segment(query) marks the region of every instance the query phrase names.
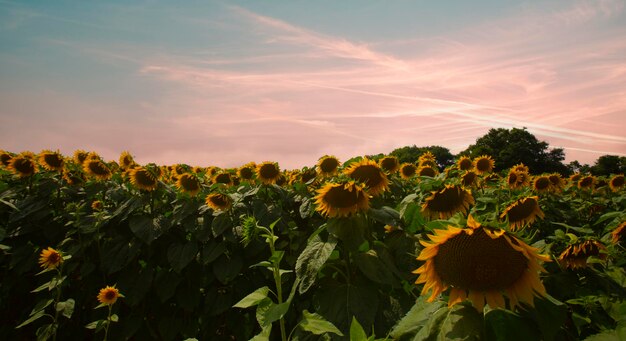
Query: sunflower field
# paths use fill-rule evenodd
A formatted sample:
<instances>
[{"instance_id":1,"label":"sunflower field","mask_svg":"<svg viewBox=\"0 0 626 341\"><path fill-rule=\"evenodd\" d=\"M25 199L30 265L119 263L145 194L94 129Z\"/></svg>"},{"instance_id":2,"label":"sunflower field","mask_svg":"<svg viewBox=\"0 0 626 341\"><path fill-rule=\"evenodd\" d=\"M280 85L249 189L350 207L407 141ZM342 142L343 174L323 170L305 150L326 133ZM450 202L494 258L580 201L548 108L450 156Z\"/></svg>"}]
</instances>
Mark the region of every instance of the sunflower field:
<instances>
[{"instance_id":1,"label":"sunflower field","mask_svg":"<svg viewBox=\"0 0 626 341\"><path fill-rule=\"evenodd\" d=\"M424 153L416 163L400 164L393 155L374 159L357 157L344 162L326 155L309 167L283 171L276 162L249 163L235 169L178 165L137 164L131 154L124 151L116 161L104 161L97 153L78 150L71 157L46 149L40 153L0 151L0 335L7 340L383 340L626 340L626 194L623 173L601 178L577 173L566 179L559 174L531 174L522 163L500 174L493 172L495 161L489 156L459 158L454 165L441 170L432 154Z\"/></svg>"}]
</instances>

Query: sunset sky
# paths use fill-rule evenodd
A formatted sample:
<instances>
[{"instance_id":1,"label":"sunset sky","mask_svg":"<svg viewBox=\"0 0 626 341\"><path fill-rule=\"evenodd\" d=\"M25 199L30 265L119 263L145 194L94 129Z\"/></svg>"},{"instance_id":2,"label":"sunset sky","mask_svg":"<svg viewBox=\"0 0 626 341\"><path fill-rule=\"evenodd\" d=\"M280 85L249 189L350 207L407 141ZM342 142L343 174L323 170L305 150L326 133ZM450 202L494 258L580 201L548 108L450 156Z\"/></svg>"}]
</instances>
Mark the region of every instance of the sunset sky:
<instances>
[{"instance_id":1,"label":"sunset sky","mask_svg":"<svg viewBox=\"0 0 626 341\"><path fill-rule=\"evenodd\" d=\"M16 152L52 149L70 155L77 149L94 150L108 160L115 160L127 149L139 163L178 164L235 167L251 161L278 161L282 169L314 165L322 155L334 155L343 161L358 155L385 153L406 145L442 145L456 154L492 128L526 127L540 139L565 150L567 160L591 164L603 154L626 155L626 1L446 1L216 1L0 1L0 149Z\"/></svg>"}]
</instances>

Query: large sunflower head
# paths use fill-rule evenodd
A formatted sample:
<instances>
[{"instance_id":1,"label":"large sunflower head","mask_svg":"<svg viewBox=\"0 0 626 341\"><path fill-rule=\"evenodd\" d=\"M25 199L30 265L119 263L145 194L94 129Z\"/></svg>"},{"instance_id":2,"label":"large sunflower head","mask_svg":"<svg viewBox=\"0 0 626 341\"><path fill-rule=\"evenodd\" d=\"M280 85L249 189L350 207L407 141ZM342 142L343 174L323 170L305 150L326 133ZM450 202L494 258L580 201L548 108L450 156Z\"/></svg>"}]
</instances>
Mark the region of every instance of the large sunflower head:
<instances>
[{"instance_id":1,"label":"large sunflower head","mask_svg":"<svg viewBox=\"0 0 626 341\"><path fill-rule=\"evenodd\" d=\"M45 269L55 269L60 266L63 261L63 257L61 252L54 249L50 247L41 251L39 261L40 266Z\"/></svg>"},{"instance_id":2,"label":"large sunflower head","mask_svg":"<svg viewBox=\"0 0 626 341\"><path fill-rule=\"evenodd\" d=\"M358 184L353 181L344 181L342 182L328 182L317 190L317 195L314 197L316 205L316 210L326 217L346 217L369 209L369 196L360 184Z\"/></svg>"},{"instance_id":3,"label":"large sunflower head","mask_svg":"<svg viewBox=\"0 0 626 341\"><path fill-rule=\"evenodd\" d=\"M539 278L539 272L545 271L538 261L550 261L548 256L539 254L537 249L530 246L503 230L493 230L482 226L470 216L464 229L450 226L445 229L435 229L433 235L429 235L430 241L420 241L424 247L417 259L426 262L413 273L420 274L415 284L424 284L421 294L426 294L432 290L428 301L432 302L441 293L451 287L448 304L449 307L461 302L468 298L476 309L482 312L485 302L492 308L506 308L503 292L508 296L510 309L513 310L522 302L533 306L535 296L543 296L547 293Z\"/></svg>"},{"instance_id":4,"label":"large sunflower head","mask_svg":"<svg viewBox=\"0 0 626 341\"><path fill-rule=\"evenodd\" d=\"M233 179L230 173L226 171L222 171L224 172L220 172L217 174L212 178L212 182L215 184L221 184L226 185L228 186L233 184Z\"/></svg>"},{"instance_id":5,"label":"large sunflower head","mask_svg":"<svg viewBox=\"0 0 626 341\"><path fill-rule=\"evenodd\" d=\"M281 173L279 168L278 163L274 162L266 161L257 166L256 172L257 174L257 179L264 184L272 184L276 182Z\"/></svg>"},{"instance_id":6,"label":"large sunflower head","mask_svg":"<svg viewBox=\"0 0 626 341\"><path fill-rule=\"evenodd\" d=\"M97 298L100 303L104 305L112 305L116 302L118 298L123 297L124 297L115 286L111 287L112 286L107 286L99 291Z\"/></svg>"},{"instance_id":7,"label":"large sunflower head","mask_svg":"<svg viewBox=\"0 0 626 341\"><path fill-rule=\"evenodd\" d=\"M176 185L179 190L190 195L190 196L194 196L200 192L201 188L200 182L197 177L194 173L185 173L177 177Z\"/></svg>"},{"instance_id":8,"label":"large sunflower head","mask_svg":"<svg viewBox=\"0 0 626 341\"><path fill-rule=\"evenodd\" d=\"M14 156L12 153L2 150L0 150L0 167L8 167L10 163L10 161L13 157Z\"/></svg>"},{"instance_id":9,"label":"large sunflower head","mask_svg":"<svg viewBox=\"0 0 626 341\"><path fill-rule=\"evenodd\" d=\"M409 179L415 175L417 171L417 167L414 164L410 163L403 163L400 167L400 174L403 179Z\"/></svg>"},{"instance_id":10,"label":"large sunflower head","mask_svg":"<svg viewBox=\"0 0 626 341\"><path fill-rule=\"evenodd\" d=\"M464 171L470 170L473 168L473 164L472 160L468 157L466 156L462 156L456 161L457 165L460 170L466 170Z\"/></svg>"},{"instance_id":11,"label":"large sunflower head","mask_svg":"<svg viewBox=\"0 0 626 341\"><path fill-rule=\"evenodd\" d=\"M317 167L317 171L319 175L326 176L331 176L336 173L340 165L340 161L334 156L329 156L327 155L322 157L318 160Z\"/></svg>"},{"instance_id":12,"label":"large sunflower head","mask_svg":"<svg viewBox=\"0 0 626 341\"><path fill-rule=\"evenodd\" d=\"M394 156L386 156L379 160L379 164L382 169L388 174L393 174L398 171L400 165L399 162L398 158Z\"/></svg>"},{"instance_id":13,"label":"large sunflower head","mask_svg":"<svg viewBox=\"0 0 626 341\"><path fill-rule=\"evenodd\" d=\"M603 260L607 257L605 252L606 248L603 244L595 240L584 240L568 246L560 255L558 259L562 266L573 270L587 267L587 261L589 257L597 257Z\"/></svg>"},{"instance_id":14,"label":"large sunflower head","mask_svg":"<svg viewBox=\"0 0 626 341\"><path fill-rule=\"evenodd\" d=\"M131 168L136 164L132 155L127 151L123 151L120 155L119 160L119 165L122 170L125 170Z\"/></svg>"},{"instance_id":15,"label":"large sunflower head","mask_svg":"<svg viewBox=\"0 0 626 341\"><path fill-rule=\"evenodd\" d=\"M625 221L620 224L614 229L612 230L611 235L612 242L616 244L621 242L625 239L626 235L626 221Z\"/></svg>"},{"instance_id":16,"label":"large sunflower head","mask_svg":"<svg viewBox=\"0 0 626 341\"><path fill-rule=\"evenodd\" d=\"M460 186L451 184L438 191L433 191L429 197L425 199L424 203L422 205L422 212L431 219L446 219L458 212L466 213L468 210L470 205L474 204L474 198L469 191Z\"/></svg>"},{"instance_id":17,"label":"large sunflower head","mask_svg":"<svg viewBox=\"0 0 626 341\"><path fill-rule=\"evenodd\" d=\"M500 216L500 220L507 218L511 229L513 231L520 229L527 225L533 224L537 216L542 219L544 218L544 214L539 205L537 196L533 196L529 197L525 197L517 200L506 207Z\"/></svg>"},{"instance_id":18,"label":"large sunflower head","mask_svg":"<svg viewBox=\"0 0 626 341\"><path fill-rule=\"evenodd\" d=\"M112 177L112 173L108 166L101 159L97 158L91 158L87 157L83 164L83 169L86 174L92 177L94 177L98 180L106 180Z\"/></svg>"},{"instance_id":19,"label":"large sunflower head","mask_svg":"<svg viewBox=\"0 0 626 341\"><path fill-rule=\"evenodd\" d=\"M205 199L206 205L217 211L226 211L230 209L232 205L232 201L231 197L225 194L219 193L210 193Z\"/></svg>"},{"instance_id":20,"label":"large sunflower head","mask_svg":"<svg viewBox=\"0 0 626 341\"><path fill-rule=\"evenodd\" d=\"M36 161L35 163L35 155L31 152L23 152L12 158L9 164L8 169L15 174L22 178L28 177L38 172Z\"/></svg>"},{"instance_id":21,"label":"large sunflower head","mask_svg":"<svg viewBox=\"0 0 626 341\"><path fill-rule=\"evenodd\" d=\"M577 184L579 189L584 189L593 190L595 187L596 183L596 179L593 175L589 175L581 177Z\"/></svg>"},{"instance_id":22,"label":"large sunflower head","mask_svg":"<svg viewBox=\"0 0 626 341\"><path fill-rule=\"evenodd\" d=\"M495 166L495 162L492 158L492 157L487 155L483 155L474 159L474 167L477 173L479 174L488 173L492 172Z\"/></svg>"},{"instance_id":23,"label":"large sunflower head","mask_svg":"<svg viewBox=\"0 0 626 341\"><path fill-rule=\"evenodd\" d=\"M541 175L543 176L538 176L534 178L533 183L533 190L539 193L543 193L551 190L552 188L552 184L549 177L545 175Z\"/></svg>"},{"instance_id":24,"label":"large sunflower head","mask_svg":"<svg viewBox=\"0 0 626 341\"><path fill-rule=\"evenodd\" d=\"M129 173L130 182L139 189L148 191L152 191L156 189L158 185L158 175L152 171L144 167L137 167L130 170Z\"/></svg>"},{"instance_id":25,"label":"large sunflower head","mask_svg":"<svg viewBox=\"0 0 626 341\"><path fill-rule=\"evenodd\" d=\"M253 161L249 163L240 167L237 171L238 176L242 179L245 180L251 180L254 176L256 172L256 165Z\"/></svg>"},{"instance_id":26,"label":"large sunflower head","mask_svg":"<svg viewBox=\"0 0 626 341\"><path fill-rule=\"evenodd\" d=\"M610 189L614 192L617 192L623 188L624 188L625 182L625 178L623 174L618 174L620 175L615 175L610 179L609 184Z\"/></svg>"},{"instance_id":27,"label":"large sunflower head","mask_svg":"<svg viewBox=\"0 0 626 341\"><path fill-rule=\"evenodd\" d=\"M56 171L60 172L63 170L64 162L64 157L58 151L54 152L49 150L44 150L40 152L38 160L40 165L45 169L49 171Z\"/></svg>"},{"instance_id":28,"label":"large sunflower head","mask_svg":"<svg viewBox=\"0 0 626 341\"><path fill-rule=\"evenodd\" d=\"M388 190L389 188L389 181L385 173L375 161L365 158L357 162L352 163L348 168L344 170L344 173L354 180L365 185L368 193L372 196L376 196Z\"/></svg>"}]
</instances>

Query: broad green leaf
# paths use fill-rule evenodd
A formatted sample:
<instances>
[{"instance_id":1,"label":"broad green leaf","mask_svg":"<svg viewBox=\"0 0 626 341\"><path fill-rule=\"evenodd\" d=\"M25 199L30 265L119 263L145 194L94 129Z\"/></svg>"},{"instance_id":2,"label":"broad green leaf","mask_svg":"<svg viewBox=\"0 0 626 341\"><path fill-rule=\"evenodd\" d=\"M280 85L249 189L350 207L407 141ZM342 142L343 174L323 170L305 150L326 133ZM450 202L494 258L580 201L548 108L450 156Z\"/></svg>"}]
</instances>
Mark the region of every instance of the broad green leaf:
<instances>
[{"instance_id":1,"label":"broad green leaf","mask_svg":"<svg viewBox=\"0 0 626 341\"><path fill-rule=\"evenodd\" d=\"M257 305L266 298L269 291L269 288L266 286L259 288L236 303L233 307L238 308L246 308Z\"/></svg>"},{"instance_id":2,"label":"broad green leaf","mask_svg":"<svg viewBox=\"0 0 626 341\"><path fill-rule=\"evenodd\" d=\"M476 310L473 306L458 304L451 308L442 323L438 336L438 340L454 340L458 341L481 340L483 325L483 315Z\"/></svg>"},{"instance_id":3,"label":"broad green leaf","mask_svg":"<svg viewBox=\"0 0 626 341\"><path fill-rule=\"evenodd\" d=\"M319 236L315 236L307 245L306 247L297 259L295 268L296 276L300 283L299 288L299 292L302 294L311 288L315 281L318 273L330 256L333 250L335 249L337 242L334 238L329 237L328 242L323 242Z\"/></svg>"},{"instance_id":4,"label":"broad green leaf","mask_svg":"<svg viewBox=\"0 0 626 341\"><path fill-rule=\"evenodd\" d=\"M413 335L423 328L434 313L445 305L445 303L441 301L437 301L432 303L426 302L426 296L421 296L417 299L415 304L405 316L393 328L389 334L396 340L405 335Z\"/></svg>"},{"instance_id":5,"label":"broad green leaf","mask_svg":"<svg viewBox=\"0 0 626 341\"><path fill-rule=\"evenodd\" d=\"M249 340L252 341L267 341L271 340L269 338L271 334L272 327L271 323L270 325L263 327L261 332Z\"/></svg>"},{"instance_id":6,"label":"broad green leaf","mask_svg":"<svg viewBox=\"0 0 626 341\"><path fill-rule=\"evenodd\" d=\"M42 300L38 302L32 310L29 316L31 316L39 312L44 310L47 307L54 302L54 299L48 299L46 300Z\"/></svg>"},{"instance_id":7,"label":"broad green leaf","mask_svg":"<svg viewBox=\"0 0 626 341\"><path fill-rule=\"evenodd\" d=\"M430 316L428 321L417 333L413 339L413 341L417 341L434 340L440 333L441 328L442 324L447 316L449 311L447 306L443 306L443 307L437 310Z\"/></svg>"},{"instance_id":8,"label":"broad green leaf","mask_svg":"<svg viewBox=\"0 0 626 341\"><path fill-rule=\"evenodd\" d=\"M168 230L171 226L169 219L163 216L159 216L153 219L148 216L142 215L132 217L129 222L129 226L132 232L141 240L145 243L149 245L150 244Z\"/></svg>"},{"instance_id":9,"label":"broad green leaf","mask_svg":"<svg viewBox=\"0 0 626 341\"><path fill-rule=\"evenodd\" d=\"M303 317L299 325L304 330L312 333L316 335L319 335L327 333L333 333L340 336L343 336L343 334L335 325L328 321L322 316L316 313L310 313L306 310L303 311Z\"/></svg>"},{"instance_id":10,"label":"broad green leaf","mask_svg":"<svg viewBox=\"0 0 626 341\"><path fill-rule=\"evenodd\" d=\"M366 252L359 253L354 256L354 261L358 267L363 273L365 276L374 282L381 284L392 285L395 283L393 272L380 260L376 251L374 250L370 250Z\"/></svg>"},{"instance_id":11,"label":"broad green leaf","mask_svg":"<svg viewBox=\"0 0 626 341\"><path fill-rule=\"evenodd\" d=\"M178 243L174 244L171 244L168 249L167 256L168 260L174 271L180 273L196 256L198 252L198 247L196 242L190 241L182 245Z\"/></svg>"},{"instance_id":12,"label":"broad green leaf","mask_svg":"<svg viewBox=\"0 0 626 341\"><path fill-rule=\"evenodd\" d=\"M45 341L47 340L56 334L57 328L57 324L51 323L52 324L47 324L40 327L36 330L37 341Z\"/></svg>"},{"instance_id":13,"label":"broad green leaf","mask_svg":"<svg viewBox=\"0 0 626 341\"><path fill-rule=\"evenodd\" d=\"M229 257L224 254L220 256L216 262L213 262L213 273L221 283L226 284L233 280L240 272L243 265L243 260L238 254L234 254Z\"/></svg>"},{"instance_id":14,"label":"broad green leaf","mask_svg":"<svg viewBox=\"0 0 626 341\"><path fill-rule=\"evenodd\" d=\"M44 311L40 311L30 317L22 323L16 327L16 329L27 325L31 323L45 315L46 315Z\"/></svg>"},{"instance_id":15,"label":"broad green leaf","mask_svg":"<svg viewBox=\"0 0 626 341\"><path fill-rule=\"evenodd\" d=\"M368 338L363 328L355 317L353 317L350 326L350 341L368 341Z\"/></svg>"},{"instance_id":16,"label":"broad green leaf","mask_svg":"<svg viewBox=\"0 0 626 341\"><path fill-rule=\"evenodd\" d=\"M531 340L538 340L542 339L538 327L534 323L515 314L507 310L497 309L488 311L484 316L486 333L486 338L490 340L524 341Z\"/></svg>"},{"instance_id":17,"label":"broad green leaf","mask_svg":"<svg viewBox=\"0 0 626 341\"><path fill-rule=\"evenodd\" d=\"M61 312L62 315L69 319L72 315L74 310L75 304L75 300L70 298L64 302L58 302L56 305L56 311Z\"/></svg>"},{"instance_id":18,"label":"broad green leaf","mask_svg":"<svg viewBox=\"0 0 626 341\"><path fill-rule=\"evenodd\" d=\"M399 225L400 221L400 216L399 212L392 208L384 205L381 209L376 208L372 208L369 212L372 218L384 224L395 226Z\"/></svg>"}]
</instances>

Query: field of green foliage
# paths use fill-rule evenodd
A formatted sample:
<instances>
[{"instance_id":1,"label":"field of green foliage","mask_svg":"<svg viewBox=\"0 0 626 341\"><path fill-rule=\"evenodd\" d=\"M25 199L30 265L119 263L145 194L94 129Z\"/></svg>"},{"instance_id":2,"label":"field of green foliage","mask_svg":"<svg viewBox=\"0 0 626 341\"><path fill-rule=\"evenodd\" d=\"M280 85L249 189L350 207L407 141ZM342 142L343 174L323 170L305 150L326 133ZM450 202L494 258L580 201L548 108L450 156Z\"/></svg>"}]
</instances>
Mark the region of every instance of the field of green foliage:
<instances>
[{"instance_id":1,"label":"field of green foliage","mask_svg":"<svg viewBox=\"0 0 626 341\"><path fill-rule=\"evenodd\" d=\"M0 335L7 340L59 339L164 340L626 340L626 196L623 173L602 178L580 173L564 179L560 174L530 174L523 163L496 174L492 157L462 158L443 170L428 152L415 163L399 164L395 157L355 158L342 162L329 155L300 170L282 170L276 162L250 163L235 169L181 165L138 165L126 151L115 161L105 161L97 153L80 151L69 157L52 151L12 153L0 152Z\"/></svg>"}]
</instances>

